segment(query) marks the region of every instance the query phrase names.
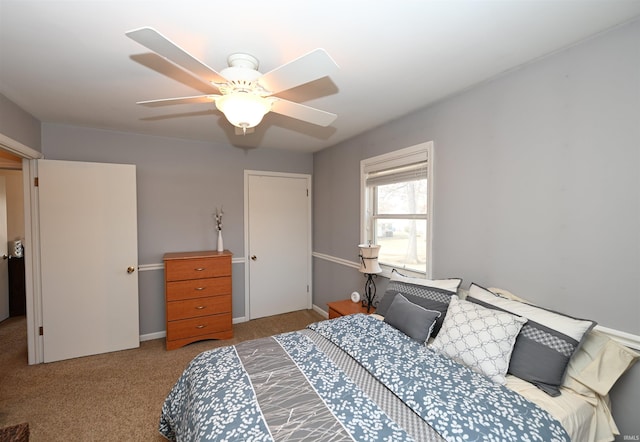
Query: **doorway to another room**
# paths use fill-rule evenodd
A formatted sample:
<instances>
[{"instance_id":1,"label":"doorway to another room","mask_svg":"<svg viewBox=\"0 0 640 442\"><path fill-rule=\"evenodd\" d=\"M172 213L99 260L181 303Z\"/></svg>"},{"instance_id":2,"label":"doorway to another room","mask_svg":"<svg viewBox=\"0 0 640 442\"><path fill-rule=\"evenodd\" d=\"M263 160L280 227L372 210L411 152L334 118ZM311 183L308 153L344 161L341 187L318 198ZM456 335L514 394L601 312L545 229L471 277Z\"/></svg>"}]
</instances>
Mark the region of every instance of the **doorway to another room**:
<instances>
[{"instance_id":1,"label":"doorway to another room","mask_svg":"<svg viewBox=\"0 0 640 442\"><path fill-rule=\"evenodd\" d=\"M0 305L0 323L8 320L20 322L25 336L27 335L26 312L25 272L22 244L25 235L23 178L22 167L22 158L15 155L3 149L0 149Z\"/></svg>"}]
</instances>

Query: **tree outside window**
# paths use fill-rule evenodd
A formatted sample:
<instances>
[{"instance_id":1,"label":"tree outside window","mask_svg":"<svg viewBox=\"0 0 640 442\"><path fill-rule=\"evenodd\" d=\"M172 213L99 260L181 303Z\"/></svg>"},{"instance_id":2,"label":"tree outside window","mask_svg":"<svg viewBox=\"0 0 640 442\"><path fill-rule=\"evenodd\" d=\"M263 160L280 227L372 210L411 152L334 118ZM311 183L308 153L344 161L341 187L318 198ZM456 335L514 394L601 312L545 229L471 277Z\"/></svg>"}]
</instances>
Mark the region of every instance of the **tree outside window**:
<instances>
[{"instance_id":1,"label":"tree outside window","mask_svg":"<svg viewBox=\"0 0 640 442\"><path fill-rule=\"evenodd\" d=\"M376 234L375 243L381 246L379 254L379 262L395 268L407 269L426 274L427 253L427 221L426 200L427 179L404 182L378 186L371 190L375 199L373 219Z\"/></svg>"}]
</instances>

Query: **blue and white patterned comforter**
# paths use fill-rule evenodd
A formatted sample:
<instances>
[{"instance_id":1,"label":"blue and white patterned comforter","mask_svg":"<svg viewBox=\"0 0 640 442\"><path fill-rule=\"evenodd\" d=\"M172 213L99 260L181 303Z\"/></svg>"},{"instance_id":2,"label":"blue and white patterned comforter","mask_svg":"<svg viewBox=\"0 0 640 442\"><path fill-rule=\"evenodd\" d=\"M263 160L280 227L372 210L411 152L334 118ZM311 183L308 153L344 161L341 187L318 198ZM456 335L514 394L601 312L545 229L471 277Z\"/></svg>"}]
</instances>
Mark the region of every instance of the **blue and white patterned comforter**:
<instances>
[{"instance_id":1,"label":"blue and white patterned comforter","mask_svg":"<svg viewBox=\"0 0 640 442\"><path fill-rule=\"evenodd\" d=\"M306 330L246 342L205 352L193 359L164 402L159 430L167 439L182 441L218 440L231 441L340 441L344 440L381 441L423 440L428 441L569 441L565 429L546 412L514 392L416 342L387 324L366 315L352 315L313 324Z\"/></svg>"}]
</instances>

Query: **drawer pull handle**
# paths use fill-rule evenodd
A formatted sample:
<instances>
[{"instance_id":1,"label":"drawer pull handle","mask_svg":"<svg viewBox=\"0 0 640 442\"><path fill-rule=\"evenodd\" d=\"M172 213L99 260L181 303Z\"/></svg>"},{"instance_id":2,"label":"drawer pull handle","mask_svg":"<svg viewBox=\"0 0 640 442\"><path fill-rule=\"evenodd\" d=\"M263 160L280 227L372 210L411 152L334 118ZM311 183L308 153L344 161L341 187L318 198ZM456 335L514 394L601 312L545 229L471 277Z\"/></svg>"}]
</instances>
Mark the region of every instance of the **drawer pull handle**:
<instances>
[{"instance_id":1,"label":"drawer pull handle","mask_svg":"<svg viewBox=\"0 0 640 442\"><path fill-rule=\"evenodd\" d=\"M197 291L201 291L205 289L207 287L196 287L195 290Z\"/></svg>"},{"instance_id":2,"label":"drawer pull handle","mask_svg":"<svg viewBox=\"0 0 640 442\"><path fill-rule=\"evenodd\" d=\"M198 329L202 329L206 327L206 325L199 325L195 327Z\"/></svg>"},{"instance_id":3,"label":"drawer pull handle","mask_svg":"<svg viewBox=\"0 0 640 442\"><path fill-rule=\"evenodd\" d=\"M196 307L195 308L195 309L200 310L204 309L207 307L205 306L198 306Z\"/></svg>"},{"instance_id":4,"label":"drawer pull handle","mask_svg":"<svg viewBox=\"0 0 640 442\"><path fill-rule=\"evenodd\" d=\"M195 268L194 270L199 272L202 271L206 270L206 268L205 268L199 267L201 268Z\"/></svg>"}]
</instances>

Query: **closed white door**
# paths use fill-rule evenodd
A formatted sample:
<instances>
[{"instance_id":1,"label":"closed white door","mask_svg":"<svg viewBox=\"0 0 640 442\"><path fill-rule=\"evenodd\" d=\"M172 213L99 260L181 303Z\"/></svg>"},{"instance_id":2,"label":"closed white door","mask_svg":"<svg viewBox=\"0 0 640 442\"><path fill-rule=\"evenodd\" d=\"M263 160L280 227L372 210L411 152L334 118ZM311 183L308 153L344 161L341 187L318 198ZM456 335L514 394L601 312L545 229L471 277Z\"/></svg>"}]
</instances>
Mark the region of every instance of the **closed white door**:
<instances>
[{"instance_id":1,"label":"closed white door","mask_svg":"<svg viewBox=\"0 0 640 442\"><path fill-rule=\"evenodd\" d=\"M249 306L248 313L251 319L311 308L311 231L310 176L295 174L274 174L247 171L245 176L246 190L247 249Z\"/></svg>"},{"instance_id":2,"label":"closed white door","mask_svg":"<svg viewBox=\"0 0 640 442\"><path fill-rule=\"evenodd\" d=\"M40 234L40 263L42 294L43 354L45 363L53 361L131 348L139 347L139 323L138 308L136 171L134 165L107 164L66 161L38 160L38 203Z\"/></svg>"},{"instance_id":3,"label":"closed white door","mask_svg":"<svg viewBox=\"0 0 640 442\"><path fill-rule=\"evenodd\" d=\"M6 177L0 177L0 321L6 319L10 316L9 295L8 272L8 265L7 220L6 189Z\"/></svg>"}]
</instances>

